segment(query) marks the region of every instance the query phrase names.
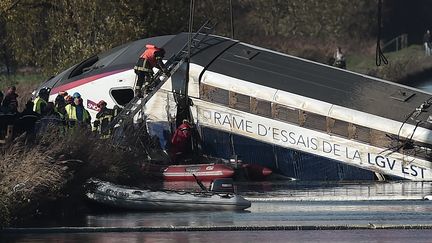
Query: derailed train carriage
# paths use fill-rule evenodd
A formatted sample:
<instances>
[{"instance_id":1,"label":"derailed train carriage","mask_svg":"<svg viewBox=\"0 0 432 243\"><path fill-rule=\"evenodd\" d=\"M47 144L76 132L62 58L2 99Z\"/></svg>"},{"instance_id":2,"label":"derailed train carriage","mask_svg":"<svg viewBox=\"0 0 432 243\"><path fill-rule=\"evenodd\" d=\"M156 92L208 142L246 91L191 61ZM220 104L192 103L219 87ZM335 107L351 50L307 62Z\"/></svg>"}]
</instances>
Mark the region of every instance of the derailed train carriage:
<instances>
[{"instance_id":1,"label":"derailed train carriage","mask_svg":"<svg viewBox=\"0 0 432 243\"><path fill-rule=\"evenodd\" d=\"M201 146L204 154L227 159L237 155L245 162L262 165L290 178L302 180L369 180L386 179L432 180L431 94L420 90L287 55L218 36L209 36L202 45L201 49L191 57L189 68L180 68L146 104L145 111L149 133L158 137L162 147L167 146L179 115L178 94L187 94L192 102L189 115L194 121L202 142ZM135 74L132 67L148 43L165 48L167 58L179 51L188 40L188 33L177 34L144 39L129 43L92 57L68 69L40 85L52 88L50 99L54 99L58 91L80 92L93 118L97 112L96 103L103 98L109 107L126 105L134 96Z\"/></svg>"}]
</instances>

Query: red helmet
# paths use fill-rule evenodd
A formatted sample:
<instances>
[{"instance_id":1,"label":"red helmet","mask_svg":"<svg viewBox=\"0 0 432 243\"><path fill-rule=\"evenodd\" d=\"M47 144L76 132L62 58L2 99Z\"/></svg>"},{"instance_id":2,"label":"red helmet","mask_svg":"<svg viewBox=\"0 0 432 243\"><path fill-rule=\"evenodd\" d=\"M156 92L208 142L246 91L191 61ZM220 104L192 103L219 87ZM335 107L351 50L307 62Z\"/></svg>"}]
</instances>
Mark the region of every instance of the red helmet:
<instances>
[{"instance_id":1,"label":"red helmet","mask_svg":"<svg viewBox=\"0 0 432 243\"><path fill-rule=\"evenodd\" d=\"M103 106L106 106L107 104L104 100L100 100L97 104L97 108L98 106L99 108Z\"/></svg>"},{"instance_id":2,"label":"red helmet","mask_svg":"<svg viewBox=\"0 0 432 243\"><path fill-rule=\"evenodd\" d=\"M73 97L69 95L68 94L65 98L66 103L69 104L73 103Z\"/></svg>"},{"instance_id":3,"label":"red helmet","mask_svg":"<svg viewBox=\"0 0 432 243\"><path fill-rule=\"evenodd\" d=\"M61 91L57 94L62 96L65 97L69 94L65 91Z\"/></svg>"}]
</instances>

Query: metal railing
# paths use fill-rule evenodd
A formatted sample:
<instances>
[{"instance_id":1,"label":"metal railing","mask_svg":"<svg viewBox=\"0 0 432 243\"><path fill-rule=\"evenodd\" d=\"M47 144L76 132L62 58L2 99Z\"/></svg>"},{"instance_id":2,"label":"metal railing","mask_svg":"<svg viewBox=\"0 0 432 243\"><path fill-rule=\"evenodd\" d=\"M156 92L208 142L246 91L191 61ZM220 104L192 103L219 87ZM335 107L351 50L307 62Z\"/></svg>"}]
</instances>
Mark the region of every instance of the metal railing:
<instances>
[{"instance_id":1,"label":"metal railing","mask_svg":"<svg viewBox=\"0 0 432 243\"><path fill-rule=\"evenodd\" d=\"M398 36L385 43L382 48L383 51L385 52L398 51L408 46L408 34L402 34Z\"/></svg>"}]
</instances>

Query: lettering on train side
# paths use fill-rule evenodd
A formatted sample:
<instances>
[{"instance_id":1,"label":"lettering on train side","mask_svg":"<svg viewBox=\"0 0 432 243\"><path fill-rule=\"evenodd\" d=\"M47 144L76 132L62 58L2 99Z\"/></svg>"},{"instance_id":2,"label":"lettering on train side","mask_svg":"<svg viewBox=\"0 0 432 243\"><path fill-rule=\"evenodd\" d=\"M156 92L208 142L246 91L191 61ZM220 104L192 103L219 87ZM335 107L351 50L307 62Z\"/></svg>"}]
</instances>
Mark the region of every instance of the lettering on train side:
<instances>
[{"instance_id":1,"label":"lettering on train side","mask_svg":"<svg viewBox=\"0 0 432 243\"><path fill-rule=\"evenodd\" d=\"M402 161L401 161L381 155L376 155L369 153L368 154L368 164L374 166L376 166L382 169L387 170L395 171L397 170L401 172L403 174L407 176L418 177L424 179L425 177L425 172L426 168L421 167L417 165L411 164L406 164Z\"/></svg>"},{"instance_id":2,"label":"lettering on train side","mask_svg":"<svg viewBox=\"0 0 432 243\"><path fill-rule=\"evenodd\" d=\"M428 169L414 164L407 164L403 161L377 154L373 154L366 150L360 151L361 147L357 148L351 146L347 143L336 142L322 137L317 133L304 131L298 128L276 122L268 121L268 123L260 122L256 120L238 115L215 111L207 110L202 110L202 118L204 122L210 123L217 127L222 127L233 132L244 132L249 134L254 138L260 138L260 141L268 142L308 152L317 153L327 157L340 160L363 167L367 166L373 167L378 171L383 171L394 172L393 174L403 177L414 177L423 179L429 176L430 172Z\"/></svg>"}]
</instances>

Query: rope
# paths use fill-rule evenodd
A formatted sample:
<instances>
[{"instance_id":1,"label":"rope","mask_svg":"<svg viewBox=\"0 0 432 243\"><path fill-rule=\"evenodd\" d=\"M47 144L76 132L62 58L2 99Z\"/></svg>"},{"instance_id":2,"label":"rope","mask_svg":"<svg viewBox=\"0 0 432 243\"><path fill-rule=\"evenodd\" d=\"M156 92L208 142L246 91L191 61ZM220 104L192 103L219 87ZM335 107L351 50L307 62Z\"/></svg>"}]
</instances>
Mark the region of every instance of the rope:
<instances>
[{"instance_id":1,"label":"rope","mask_svg":"<svg viewBox=\"0 0 432 243\"><path fill-rule=\"evenodd\" d=\"M380 66L382 61L386 65L388 64L388 60L387 59L384 55L381 49L380 43L381 41L381 25L382 7L382 0L378 0L378 17L377 15L378 23L378 31L376 49L376 66Z\"/></svg>"},{"instance_id":2,"label":"rope","mask_svg":"<svg viewBox=\"0 0 432 243\"><path fill-rule=\"evenodd\" d=\"M417 108L412 111L402 123L400 127L396 138L399 143L400 141L400 134L403 127L411 117L418 117L420 113L424 111L424 109L429 108L431 104L432 100L432 96L424 102ZM398 151L401 148L405 147L408 143L412 142L412 139L415 132L418 127L423 121L417 121L412 133L409 137L410 138L407 137L403 144L401 144L392 148L391 147L392 152ZM386 149L379 154L386 151L390 149Z\"/></svg>"},{"instance_id":3,"label":"rope","mask_svg":"<svg viewBox=\"0 0 432 243\"><path fill-rule=\"evenodd\" d=\"M190 3L189 21L189 28L188 47L188 60L190 60L191 48L191 42L193 26L194 16L195 1L193 0L191 0Z\"/></svg>"},{"instance_id":4,"label":"rope","mask_svg":"<svg viewBox=\"0 0 432 243\"><path fill-rule=\"evenodd\" d=\"M429 108L431 104L432 100L432 97L430 97L417 108L412 111L403 122L399 129L397 136L398 142L400 138L400 133L402 129L402 128L411 117L417 112L419 113L415 116L417 117L420 113L424 111L423 109ZM415 132L415 130L419 124L418 122L414 130ZM411 137L412 139L412 136Z\"/></svg>"},{"instance_id":5,"label":"rope","mask_svg":"<svg viewBox=\"0 0 432 243\"><path fill-rule=\"evenodd\" d=\"M231 38L234 39L234 24L233 9L232 0L229 0L230 6L230 15L231 31Z\"/></svg>"}]
</instances>

